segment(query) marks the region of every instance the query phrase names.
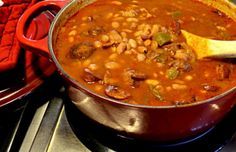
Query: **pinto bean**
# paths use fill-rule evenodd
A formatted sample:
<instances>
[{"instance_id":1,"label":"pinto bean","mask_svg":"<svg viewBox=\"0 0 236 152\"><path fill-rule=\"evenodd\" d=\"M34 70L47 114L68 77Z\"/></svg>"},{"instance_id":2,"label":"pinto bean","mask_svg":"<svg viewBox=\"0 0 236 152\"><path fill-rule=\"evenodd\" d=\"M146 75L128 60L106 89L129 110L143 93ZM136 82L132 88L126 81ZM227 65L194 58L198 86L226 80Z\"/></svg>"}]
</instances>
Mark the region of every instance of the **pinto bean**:
<instances>
[{"instance_id":1,"label":"pinto bean","mask_svg":"<svg viewBox=\"0 0 236 152\"><path fill-rule=\"evenodd\" d=\"M94 21L94 20L93 16L86 16L82 18L82 21L90 22Z\"/></svg>"},{"instance_id":2,"label":"pinto bean","mask_svg":"<svg viewBox=\"0 0 236 152\"><path fill-rule=\"evenodd\" d=\"M111 23L112 27L116 29L120 27L120 23L115 21Z\"/></svg>"},{"instance_id":3,"label":"pinto bean","mask_svg":"<svg viewBox=\"0 0 236 152\"><path fill-rule=\"evenodd\" d=\"M127 17L134 17L138 15L138 11L133 9L129 9L131 10L121 11L122 16Z\"/></svg>"},{"instance_id":4,"label":"pinto bean","mask_svg":"<svg viewBox=\"0 0 236 152\"><path fill-rule=\"evenodd\" d=\"M185 80L189 81L193 80L193 76L189 75L187 75L186 77L185 75Z\"/></svg>"},{"instance_id":5,"label":"pinto bean","mask_svg":"<svg viewBox=\"0 0 236 152\"><path fill-rule=\"evenodd\" d=\"M137 48L138 52L143 53L147 52L147 48L143 46L140 46Z\"/></svg>"},{"instance_id":6,"label":"pinto bean","mask_svg":"<svg viewBox=\"0 0 236 152\"><path fill-rule=\"evenodd\" d=\"M122 5L122 2L118 1L111 1L111 4L118 5Z\"/></svg>"},{"instance_id":7,"label":"pinto bean","mask_svg":"<svg viewBox=\"0 0 236 152\"><path fill-rule=\"evenodd\" d=\"M127 47L126 43L122 42L117 46L117 53L120 54L124 52L127 48Z\"/></svg>"},{"instance_id":8,"label":"pinto bean","mask_svg":"<svg viewBox=\"0 0 236 152\"><path fill-rule=\"evenodd\" d=\"M185 50L181 49L180 50L176 50L176 52L174 56L174 58L186 61L188 60L189 56Z\"/></svg>"},{"instance_id":9,"label":"pinto bean","mask_svg":"<svg viewBox=\"0 0 236 152\"><path fill-rule=\"evenodd\" d=\"M69 32L68 35L69 36L74 36L78 33L77 32L76 30L73 30Z\"/></svg>"},{"instance_id":10,"label":"pinto bean","mask_svg":"<svg viewBox=\"0 0 236 152\"><path fill-rule=\"evenodd\" d=\"M148 39L149 40L144 41L144 44L147 48L147 46L151 45L152 41Z\"/></svg>"},{"instance_id":11,"label":"pinto bean","mask_svg":"<svg viewBox=\"0 0 236 152\"><path fill-rule=\"evenodd\" d=\"M136 18L127 18L126 21L129 22L137 22L140 21Z\"/></svg>"},{"instance_id":12,"label":"pinto bean","mask_svg":"<svg viewBox=\"0 0 236 152\"><path fill-rule=\"evenodd\" d=\"M113 61L105 63L105 65L104 65L107 69L111 69L112 70L120 68L120 64L116 62Z\"/></svg>"},{"instance_id":13,"label":"pinto bean","mask_svg":"<svg viewBox=\"0 0 236 152\"><path fill-rule=\"evenodd\" d=\"M172 84L172 88L176 90L186 90L188 88L187 85L179 84Z\"/></svg>"},{"instance_id":14,"label":"pinto bean","mask_svg":"<svg viewBox=\"0 0 236 152\"><path fill-rule=\"evenodd\" d=\"M71 43L73 43L75 39L73 38L75 37L70 36L69 38L68 36L68 41Z\"/></svg>"},{"instance_id":15,"label":"pinto bean","mask_svg":"<svg viewBox=\"0 0 236 152\"><path fill-rule=\"evenodd\" d=\"M119 43L122 42L122 38L120 34L115 30L113 30L109 32L110 43L111 42Z\"/></svg>"},{"instance_id":16,"label":"pinto bean","mask_svg":"<svg viewBox=\"0 0 236 152\"><path fill-rule=\"evenodd\" d=\"M109 85L105 90L105 94L110 97L114 99L122 100L126 99L130 97L130 93L127 92L119 87L111 85Z\"/></svg>"},{"instance_id":17,"label":"pinto bean","mask_svg":"<svg viewBox=\"0 0 236 152\"><path fill-rule=\"evenodd\" d=\"M112 18L114 15L111 11L110 13L106 14L105 19L107 19L107 20Z\"/></svg>"},{"instance_id":18,"label":"pinto bean","mask_svg":"<svg viewBox=\"0 0 236 152\"><path fill-rule=\"evenodd\" d=\"M137 60L140 62L144 61L146 58L146 56L144 54L140 53L138 53L137 56Z\"/></svg>"},{"instance_id":19,"label":"pinto bean","mask_svg":"<svg viewBox=\"0 0 236 152\"><path fill-rule=\"evenodd\" d=\"M137 42L133 39L129 39L128 44L129 42L129 44L132 48L136 48L137 46Z\"/></svg>"},{"instance_id":20,"label":"pinto bean","mask_svg":"<svg viewBox=\"0 0 236 152\"><path fill-rule=\"evenodd\" d=\"M70 58L75 59L83 60L86 59L93 54L93 53L96 49L92 43L86 42L83 42L76 44L71 47L69 51L69 54Z\"/></svg>"},{"instance_id":21,"label":"pinto bean","mask_svg":"<svg viewBox=\"0 0 236 152\"><path fill-rule=\"evenodd\" d=\"M109 40L109 36L107 35L102 35L101 37L101 41L104 42L108 42Z\"/></svg>"},{"instance_id":22,"label":"pinto bean","mask_svg":"<svg viewBox=\"0 0 236 152\"><path fill-rule=\"evenodd\" d=\"M151 49L152 51L157 49L158 45L158 44L156 41L152 41L151 44Z\"/></svg>"},{"instance_id":23,"label":"pinto bean","mask_svg":"<svg viewBox=\"0 0 236 152\"><path fill-rule=\"evenodd\" d=\"M95 41L94 44L95 48L101 48L102 47L102 43L99 41Z\"/></svg>"},{"instance_id":24,"label":"pinto bean","mask_svg":"<svg viewBox=\"0 0 236 152\"><path fill-rule=\"evenodd\" d=\"M159 32L160 28L160 25L155 24L152 26L151 33L153 35L158 32Z\"/></svg>"}]
</instances>

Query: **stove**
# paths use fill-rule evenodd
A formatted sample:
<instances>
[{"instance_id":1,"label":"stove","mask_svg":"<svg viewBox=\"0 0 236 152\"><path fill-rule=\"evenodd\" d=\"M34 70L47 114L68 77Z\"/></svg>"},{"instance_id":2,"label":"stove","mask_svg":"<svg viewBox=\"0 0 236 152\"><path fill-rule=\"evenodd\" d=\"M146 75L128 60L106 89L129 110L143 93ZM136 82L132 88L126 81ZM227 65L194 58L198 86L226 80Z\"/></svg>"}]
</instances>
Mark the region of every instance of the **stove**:
<instances>
[{"instance_id":1,"label":"stove","mask_svg":"<svg viewBox=\"0 0 236 152\"><path fill-rule=\"evenodd\" d=\"M143 141L139 141L135 139L128 138L119 135L95 124L75 108L66 95L62 79L56 74L54 74L41 86L30 94L21 99L3 107L0 110L0 151L20 151L25 152L30 151L34 152L37 151L58 152L62 151L75 152L85 152L96 151L100 152L129 151L188 151L210 151L230 152L236 151L236 107L231 111L227 117L215 127L209 130L203 134L191 139L181 141L183 142L168 144L162 144Z\"/></svg>"}]
</instances>

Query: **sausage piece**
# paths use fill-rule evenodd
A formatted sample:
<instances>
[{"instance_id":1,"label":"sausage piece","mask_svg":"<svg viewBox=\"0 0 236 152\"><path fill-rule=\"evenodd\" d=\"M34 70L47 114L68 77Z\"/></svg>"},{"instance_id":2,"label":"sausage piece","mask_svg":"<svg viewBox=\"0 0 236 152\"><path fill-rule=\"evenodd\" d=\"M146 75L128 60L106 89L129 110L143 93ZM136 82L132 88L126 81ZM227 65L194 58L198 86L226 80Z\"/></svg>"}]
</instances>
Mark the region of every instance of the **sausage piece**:
<instances>
[{"instance_id":1,"label":"sausage piece","mask_svg":"<svg viewBox=\"0 0 236 152\"><path fill-rule=\"evenodd\" d=\"M175 34L180 35L181 33L181 25L179 21L177 20L173 20L171 23L170 27Z\"/></svg>"},{"instance_id":2,"label":"sausage piece","mask_svg":"<svg viewBox=\"0 0 236 152\"><path fill-rule=\"evenodd\" d=\"M98 82L98 81L102 79L98 77L100 76L96 76L93 72L92 73L89 69L85 68L82 75L82 79L86 82L90 84L93 83Z\"/></svg>"},{"instance_id":3,"label":"sausage piece","mask_svg":"<svg viewBox=\"0 0 236 152\"><path fill-rule=\"evenodd\" d=\"M147 75L145 73L137 72L138 71L133 71L132 75L131 73L131 78L135 80L140 80L141 81L147 79Z\"/></svg>"},{"instance_id":4,"label":"sausage piece","mask_svg":"<svg viewBox=\"0 0 236 152\"><path fill-rule=\"evenodd\" d=\"M129 93L122 89L116 86L110 85L105 89L105 94L110 97L114 99L123 100L128 98L129 96L130 98L130 93Z\"/></svg>"},{"instance_id":5,"label":"sausage piece","mask_svg":"<svg viewBox=\"0 0 236 152\"><path fill-rule=\"evenodd\" d=\"M202 85L204 90L211 92L216 92L220 89L218 88L220 87L207 84L203 84L205 85Z\"/></svg>"},{"instance_id":6,"label":"sausage piece","mask_svg":"<svg viewBox=\"0 0 236 152\"><path fill-rule=\"evenodd\" d=\"M95 28L90 28L92 29L88 30L88 34L90 34L87 36L96 36L102 33L104 30L102 27L93 27Z\"/></svg>"},{"instance_id":7,"label":"sausage piece","mask_svg":"<svg viewBox=\"0 0 236 152\"><path fill-rule=\"evenodd\" d=\"M83 60L86 59L93 54L93 53L96 49L93 45L92 43L86 42L83 42L76 44L71 47L69 53L70 58L75 59Z\"/></svg>"},{"instance_id":8,"label":"sausage piece","mask_svg":"<svg viewBox=\"0 0 236 152\"><path fill-rule=\"evenodd\" d=\"M217 64L216 71L217 75L217 79L220 80L228 79L230 75L230 70L226 65L220 64L218 66Z\"/></svg>"}]
</instances>

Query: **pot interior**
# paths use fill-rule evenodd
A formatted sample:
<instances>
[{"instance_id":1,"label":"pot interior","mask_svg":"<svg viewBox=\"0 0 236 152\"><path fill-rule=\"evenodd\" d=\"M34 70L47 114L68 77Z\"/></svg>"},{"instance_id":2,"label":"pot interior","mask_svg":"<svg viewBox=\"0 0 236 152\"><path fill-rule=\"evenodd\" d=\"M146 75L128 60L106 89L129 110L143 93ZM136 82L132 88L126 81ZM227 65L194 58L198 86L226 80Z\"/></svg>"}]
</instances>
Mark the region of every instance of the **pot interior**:
<instances>
[{"instance_id":1,"label":"pot interior","mask_svg":"<svg viewBox=\"0 0 236 152\"><path fill-rule=\"evenodd\" d=\"M53 48L56 45L57 37L60 27L62 27L69 18L75 14L81 9L92 3L96 1L97 0L75 0L71 2L59 12L50 28L48 46L49 44L50 53L54 62L56 65L59 71L66 79L70 81L78 88L86 91L93 95L97 96L106 100L109 100L113 102L117 102L118 101L109 98L98 95L95 93L89 90L75 80L63 70L63 69L55 55ZM211 0L198 0L207 5L209 5L223 12L235 21L236 21L236 9L235 5L225 0L217 0L219 1ZM235 88L233 88L229 90L220 95L210 99L211 100L206 100L194 103L193 105L211 101L222 97L226 95L235 90ZM165 108L173 107L177 107L175 106L169 106ZM187 106L185 105L180 105L183 106Z\"/></svg>"}]
</instances>

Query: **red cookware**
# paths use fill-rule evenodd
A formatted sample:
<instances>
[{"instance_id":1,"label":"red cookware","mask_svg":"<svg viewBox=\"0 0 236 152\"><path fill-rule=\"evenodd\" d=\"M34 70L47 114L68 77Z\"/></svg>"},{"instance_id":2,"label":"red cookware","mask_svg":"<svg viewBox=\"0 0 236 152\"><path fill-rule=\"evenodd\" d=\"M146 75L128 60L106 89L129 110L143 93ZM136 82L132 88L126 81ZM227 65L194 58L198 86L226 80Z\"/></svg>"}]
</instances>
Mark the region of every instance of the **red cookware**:
<instances>
[{"instance_id":1,"label":"red cookware","mask_svg":"<svg viewBox=\"0 0 236 152\"><path fill-rule=\"evenodd\" d=\"M13 60L13 58L0 61L0 73L1 71L0 77L0 107L6 106L13 102L22 102L22 100L19 100L33 91L37 88L50 76L55 72L55 68L51 62L47 58L38 55L26 50L20 49L19 43L15 43L11 42L14 44L7 46L12 49L8 50L5 46L6 52L1 52L4 54L12 54L17 53L14 55L19 56ZM46 35L50 25L52 19L46 11L38 16L36 16L33 20L28 26L26 32L26 37L30 39L40 39ZM2 38L2 42L7 40L11 40L10 35L14 37L15 33L11 33L15 31L10 25L4 30L9 31L8 28L9 28L11 32L4 32L4 36ZM16 4L12 7L11 3L4 3L9 7L5 7L5 10L12 9L16 7L19 8L26 7L27 3L17 6ZM44 23L44 30L40 30L39 26L41 26L42 22ZM9 65L15 65L11 67L12 69L9 68ZM2 46L7 43L2 43L1 47ZM1 56L3 54L0 54L0 58L5 56ZM15 13L19 15L17 10ZM5 69L4 73L1 69ZM12 17L18 17L13 15ZM15 37L15 41L17 40Z\"/></svg>"},{"instance_id":2,"label":"red cookware","mask_svg":"<svg viewBox=\"0 0 236 152\"><path fill-rule=\"evenodd\" d=\"M148 140L161 141L173 141L193 136L208 130L216 125L231 109L235 105L236 99L236 88L233 88L211 99L198 102L192 104L176 106L164 106L158 107L152 106L136 105L123 103L97 94L83 86L64 71L57 59L54 52L55 40L56 39L58 30L68 18L93 1L89 0L77 1L79 0L75 0L68 3L68 1L43 1L38 3L25 12L19 21L17 28L17 36L19 40L24 47L34 49L36 53L40 53L48 57L55 65L58 71L66 81L68 86L67 88L69 97L79 110L87 116L98 123L112 129L117 132L126 136L131 137ZM56 7L63 7L54 20L50 28L49 33L47 38L39 40L29 40L24 35L24 31L28 21L34 14L47 9L51 9ZM228 3L222 0L217 1L213 0L205 2L209 2L213 4L218 4L215 6L228 6Z\"/></svg>"}]
</instances>

